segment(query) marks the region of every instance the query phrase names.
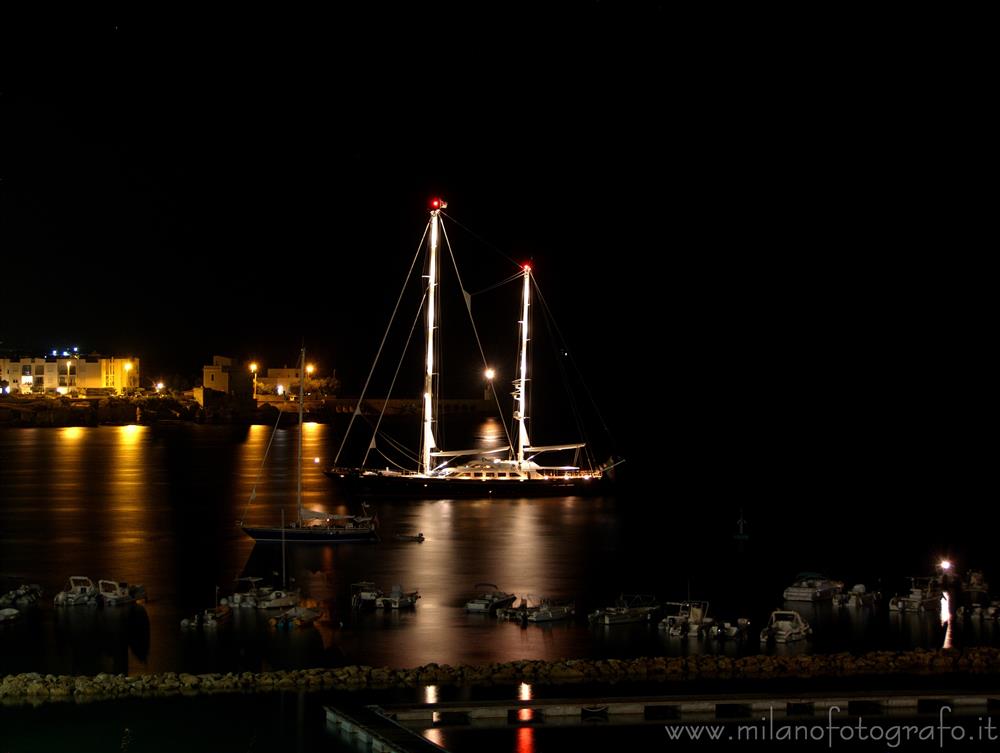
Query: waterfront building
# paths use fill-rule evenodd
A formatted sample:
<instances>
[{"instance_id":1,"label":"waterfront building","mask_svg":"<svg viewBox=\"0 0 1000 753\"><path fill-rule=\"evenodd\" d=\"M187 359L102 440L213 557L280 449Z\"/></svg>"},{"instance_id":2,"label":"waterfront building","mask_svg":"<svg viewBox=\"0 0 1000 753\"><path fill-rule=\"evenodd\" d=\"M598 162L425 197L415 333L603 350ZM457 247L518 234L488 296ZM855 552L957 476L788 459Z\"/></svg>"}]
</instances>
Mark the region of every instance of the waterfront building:
<instances>
[{"instance_id":1,"label":"waterfront building","mask_svg":"<svg viewBox=\"0 0 1000 753\"><path fill-rule=\"evenodd\" d=\"M47 356L0 358L0 386L6 394L18 395L37 394L85 395L89 393L124 395L141 386L140 359L132 356L104 356L97 354L85 355L68 351L54 351Z\"/></svg>"}]
</instances>

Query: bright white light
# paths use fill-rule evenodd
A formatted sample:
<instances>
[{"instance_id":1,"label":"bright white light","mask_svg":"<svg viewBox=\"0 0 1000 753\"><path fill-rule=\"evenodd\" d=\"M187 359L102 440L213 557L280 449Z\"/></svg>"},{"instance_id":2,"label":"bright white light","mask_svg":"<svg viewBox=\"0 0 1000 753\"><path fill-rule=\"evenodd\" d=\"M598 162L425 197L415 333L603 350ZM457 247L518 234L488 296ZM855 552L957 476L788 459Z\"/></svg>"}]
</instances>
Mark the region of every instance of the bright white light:
<instances>
[{"instance_id":1,"label":"bright white light","mask_svg":"<svg viewBox=\"0 0 1000 753\"><path fill-rule=\"evenodd\" d=\"M57 354L57 350L53 349L51 353L52 356L56 356Z\"/></svg>"},{"instance_id":2,"label":"bright white light","mask_svg":"<svg viewBox=\"0 0 1000 753\"><path fill-rule=\"evenodd\" d=\"M165 386L163 382L160 382L156 383L156 388L159 392L159 390L163 390Z\"/></svg>"},{"instance_id":3,"label":"bright white light","mask_svg":"<svg viewBox=\"0 0 1000 753\"><path fill-rule=\"evenodd\" d=\"M321 463L320 462L320 458L319 457L315 457L314 459L314 463L317 464Z\"/></svg>"},{"instance_id":4,"label":"bright white light","mask_svg":"<svg viewBox=\"0 0 1000 753\"><path fill-rule=\"evenodd\" d=\"M279 396L284 395L285 389L284 385L278 384L276 390L277 388L277 393Z\"/></svg>"},{"instance_id":5,"label":"bright white light","mask_svg":"<svg viewBox=\"0 0 1000 753\"><path fill-rule=\"evenodd\" d=\"M496 371L492 368L487 368L485 372L485 377L488 381L494 379Z\"/></svg>"},{"instance_id":6,"label":"bright white light","mask_svg":"<svg viewBox=\"0 0 1000 753\"><path fill-rule=\"evenodd\" d=\"M58 394L63 395L67 394L69 390L65 387L57 387L56 390Z\"/></svg>"},{"instance_id":7,"label":"bright white light","mask_svg":"<svg viewBox=\"0 0 1000 753\"><path fill-rule=\"evenodd\" d=\"M76 346L75 345L72 349L74 353L78 352L78 347Z\"/></svg>"},{"instance_id":8,"label":"bright white light","mask_svg":"<svg viewBox=\"0 0 1000 753\"><path fill-rule=\"evenodd\" d=\"M946 560L942 560L939 564L941 569L946 571L951 569L952 565L951 561Z\"/></svg>"}]
</instances>

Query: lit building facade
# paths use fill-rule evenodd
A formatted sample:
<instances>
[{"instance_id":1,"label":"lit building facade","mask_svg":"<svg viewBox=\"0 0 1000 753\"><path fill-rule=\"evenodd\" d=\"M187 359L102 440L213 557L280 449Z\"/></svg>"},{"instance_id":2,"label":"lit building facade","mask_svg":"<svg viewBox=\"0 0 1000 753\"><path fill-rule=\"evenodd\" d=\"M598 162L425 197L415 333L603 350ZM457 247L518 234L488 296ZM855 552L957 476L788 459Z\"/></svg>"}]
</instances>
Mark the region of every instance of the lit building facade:
<instances>
[{"instance_id":1,"label":"lit building facade","mask_svg":"<svg viewBox=\"0 0 1000 753\"><path fill-rule=\"evenodd\" d=\"M88 355L68 354L64 351L62 355L51 355L39 357L0 358L0 378L4 392L8 394L52 394L73 395L86 394L88 390L97 391L107 394L124 394L140 387L140 359L133 357L107 357L94 354Z\"/></svg>"}]
</instances>

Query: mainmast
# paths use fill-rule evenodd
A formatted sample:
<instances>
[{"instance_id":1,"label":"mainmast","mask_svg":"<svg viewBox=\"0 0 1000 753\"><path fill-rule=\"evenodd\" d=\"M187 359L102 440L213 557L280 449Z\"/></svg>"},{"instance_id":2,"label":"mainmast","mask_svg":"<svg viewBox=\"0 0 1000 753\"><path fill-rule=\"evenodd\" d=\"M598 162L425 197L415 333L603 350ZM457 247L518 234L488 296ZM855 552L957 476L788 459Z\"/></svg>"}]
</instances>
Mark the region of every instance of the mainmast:
<instances>
[{"instance_id":1,"label":"mainmast","mask_svg":"<svg viewBox=\"0 0 1000 753\"><path fill-rule=\"evenodd\" d=\"M427 298L425 375L423 396L424 406L424 422L421 446L421 461L419 471L424 474L428 474L432 471L431 454L436 445L433 432L435 398L434 389L434 337L436 326L437 291L439 271L439 231L438 227L440 210L447 207L447 203L438 198L431 201L430 224L430 238Z\"/></svg>"},{"instance_id":2,"label":"mainmast","mask_svg":"<svg viewBox=\"0 0 1000 753\"><path fill-rule=\"evenodd\" d=\"M518 468L522 468L524 461L524 449L530 445L525 422L527 406L527 353L529 337L530 274L531 270L530 265L525 264L523 268L523 280L520 351L519 360L519 378L514 381L515 390L514 394L515 402L514 418L517 423L517 430L518 434L516 459Z\"/></svg>"}]
</instances>

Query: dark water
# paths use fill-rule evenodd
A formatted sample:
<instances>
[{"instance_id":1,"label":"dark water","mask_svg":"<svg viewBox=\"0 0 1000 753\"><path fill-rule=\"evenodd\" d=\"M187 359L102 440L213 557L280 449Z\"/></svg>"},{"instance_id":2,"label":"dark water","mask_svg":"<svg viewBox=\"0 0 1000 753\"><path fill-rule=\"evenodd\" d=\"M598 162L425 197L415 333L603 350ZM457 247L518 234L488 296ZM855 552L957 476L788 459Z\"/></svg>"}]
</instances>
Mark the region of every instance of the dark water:
<instances>
[{"instance_id":1,"label":"dark water","mask_svg":"<svg viewBox=\"0 0 1000 753\"><path fill-rule=\"evenodd\" d=\"M860 518L802 504L782 512L767 500L697 502L674 497L668 482L633 483L620 498L584 499L427 501L378 505L384 538L380 544L287 548L286 573L324 612L317 629L275 634L257 611L237 610L235 625L215 635L180 631L180 619L214 603L216 585L225 593L238 575L253 575L281 581L281 545L255 545L236 528L258 474L271 429L184 425L167 429L120 427L6 430L0 433L0 573L42 584L46 597L19 622L0 629L0 673L27 671L63 673L256 670L351 663L408 667L429 662L456 664L535 658L760 651L755 640L743 647L669 639L645 624L590 628L582 615L613 601L621 591L655 593L662 599L705 598L718 617L748 616L759 627L796 571L814 569L890 592L902 587L901 576L929 572L935 557L957 547L936 545L941 528L932 517L890 519L873 511ZM936 614L898 616L885 610L845 610L826 606L801 608L817 629L814 640L775 651L795 652L941 645L947 632ZM527 628L464 612L462 606L478 581L495 582L508 591L576 600L578 620ZM278 430L247 517L252 524L277 521L281 503L289 516L294 509L296 430ZM144 583L150 598L144 606L54 609L51 598L71 574ZM331 460L339 434L329 425L306 424L304 439L307 462L303 479L305 505L346 513L354 508L336 496L321 471ZM352 614L349 605L350 583L365 579L419 589L422 598L414 612ZM996 643L999 632L993 623L968 622L951 631L953 643ZM752 536L742 550L732 536L742 506ZM424 544L394 540L396 531L424 532ZM976 567L989 565L964 552Z\"/></svg>"}]
</instances>

